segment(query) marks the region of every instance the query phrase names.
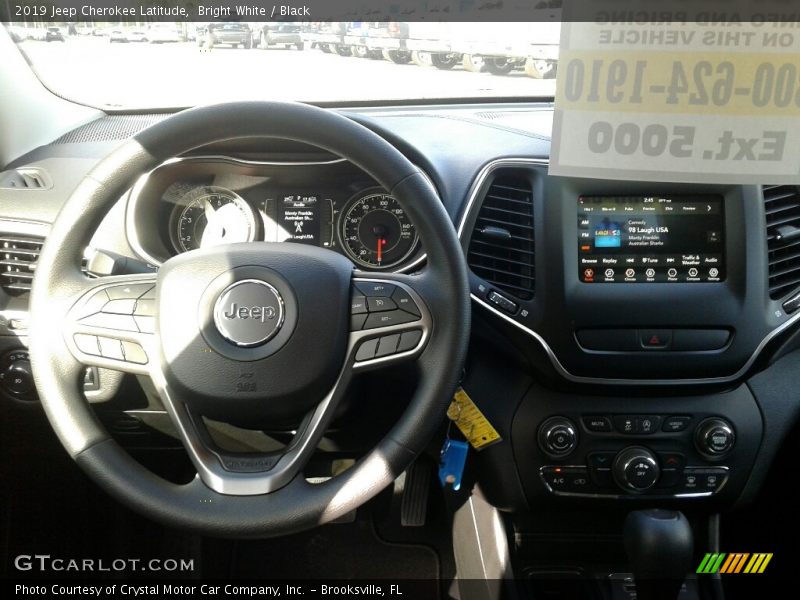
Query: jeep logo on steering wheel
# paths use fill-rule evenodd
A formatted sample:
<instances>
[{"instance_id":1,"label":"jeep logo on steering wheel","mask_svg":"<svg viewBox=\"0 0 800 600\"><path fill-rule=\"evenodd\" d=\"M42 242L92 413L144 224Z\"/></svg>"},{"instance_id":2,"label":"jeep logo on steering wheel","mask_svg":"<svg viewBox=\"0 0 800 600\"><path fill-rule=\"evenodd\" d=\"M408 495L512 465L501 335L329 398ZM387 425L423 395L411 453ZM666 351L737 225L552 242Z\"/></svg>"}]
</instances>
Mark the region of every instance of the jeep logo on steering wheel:
<instances>
[{"instance_id":1,"label":"jeep logo on steering wheel","mask_svg":"<svg viewBox=\"0 0 800 600\"><path fill-rule=\"evenodd\" d=\"M254 347L265 343L277 334L283 323L284 312L283 301L278 291L269 283L256 279L246 279L231 284L217 298L214 308L214 321L218 331L226 340L240 347Z\"/></svg>"}]
</instances>

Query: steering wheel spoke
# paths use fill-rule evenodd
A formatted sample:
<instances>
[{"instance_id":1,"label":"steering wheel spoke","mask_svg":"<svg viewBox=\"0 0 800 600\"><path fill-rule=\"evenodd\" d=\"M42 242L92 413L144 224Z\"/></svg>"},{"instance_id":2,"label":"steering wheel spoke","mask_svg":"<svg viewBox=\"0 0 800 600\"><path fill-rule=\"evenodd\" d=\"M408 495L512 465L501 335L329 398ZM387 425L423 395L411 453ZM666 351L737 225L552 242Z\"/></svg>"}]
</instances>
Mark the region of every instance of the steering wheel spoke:
<instances>
[{"instance_id":1,"label":"steering wheel spoke","mask_svg":"<svg viewBox=\"0 0 800 600\"><path fill-rule=\"evenodd\" d=\"M109 368L137 374L148 374L151 357L156 350L155 337L156 302L155 297L156 276L131 275L90 280L68 313L63 329L67 346L75 358L82 364Z\"/></svg>"},{"instance_id":2,"label":"steering wheel spoke","mask_svg":"<svg viewBox=\"0 0 800 600\"><path fill-rule=\"evenodd\" d=\"M353 370L357 372L384 367L414 359L421 354L432 331L433 320L420 292L426 288L427 277L395 274L370 276L365 274L353 277L351 289L351 306L349 350Z\"/></svg>"},{"instance_id":3,"label":"steering wheel spoke","mask_svg":"<svg viewBox=\"0 0 800 600\"><path fill-rule=\"evenodd\" d=\"M214 443L201 416L190 408L169 385L164 377L158 372L153 373L154 383L175 424L186 449L198 472L199 479L210 489L223 495L242 496L259 495L273 492L288 484L302 471L323 435L335 411L336 406L345 393L352 376L352 369L345 365L331 390L301 421L292 440L281 450L268 453L234 453L223 450Z\"/></svg>"}]
</instances>

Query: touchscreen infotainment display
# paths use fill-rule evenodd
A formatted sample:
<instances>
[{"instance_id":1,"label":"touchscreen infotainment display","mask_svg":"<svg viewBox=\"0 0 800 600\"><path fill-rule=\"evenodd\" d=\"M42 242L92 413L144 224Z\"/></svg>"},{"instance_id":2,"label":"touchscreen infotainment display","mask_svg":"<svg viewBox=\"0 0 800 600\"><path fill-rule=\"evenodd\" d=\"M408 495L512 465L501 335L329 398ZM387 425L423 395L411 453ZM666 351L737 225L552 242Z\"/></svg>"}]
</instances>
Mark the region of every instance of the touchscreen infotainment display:
<instances>
[{"instance_id":1,"label":"touchscreen infotainment display","mask_svg":"<svg viewBox=\"0 0 800 600\"><path fill-rule=\"evenodd\" d=\"M687 196L581 196L578 201L578 233L579 279L586 283L662 283L720 282L725 280L723 199L716 195L694 195Z\"/></svg>"}]
</instances>

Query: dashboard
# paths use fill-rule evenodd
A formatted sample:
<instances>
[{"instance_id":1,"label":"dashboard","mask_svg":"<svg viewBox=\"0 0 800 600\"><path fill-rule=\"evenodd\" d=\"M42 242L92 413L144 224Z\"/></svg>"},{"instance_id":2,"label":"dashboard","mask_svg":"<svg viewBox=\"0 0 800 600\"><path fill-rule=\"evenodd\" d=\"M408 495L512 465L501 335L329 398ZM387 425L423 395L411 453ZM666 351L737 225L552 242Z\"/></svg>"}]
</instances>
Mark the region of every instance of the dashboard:
<instances>
[{"instance_id":1,"label":"dashboard","mask_svg":"<svg viewBox=\"0 0 800 600\"><path fill-rule=\"evenodd\" d=\"M709 185L666 182L634 182L550 176L547 171L553 108L546 104L374 108L343 112L386 138L431 178L459 236L468 263L473 312L471 352L462 384L503 440L473 458L488 499L496 506L520 512L539 502L569 503L576 496L608 501L655 498L731 506L757 492L780 444L800 415L800 403L793 392L800 369L800 195L796 186ZM206 148L163 164L127 191L97 231L91 247L133 257L157 267L174 256L210 244L261 240L315 245L346 255L357 270L413 272L424 264L425 253L405 212L369 175L335 156L271 139ZM11 168L40 169L54 184L46 190L0 190L0 233L16 240L44 236L66 197L85 174L122 139L159 117L107 116L84 126L18 160ZM7 323L2 351L17 357L26 333L9 325L26 317L24 295L5 285L2 298ZM623 465L633 461L656 467L628 474ZM4 277L6 283L29 276L18 269ZM111 379L100 373L101 388Z\"/></svg>"},{"instance_id":2,"label":"dashboard","mask_svg":"<svg viewBox=\"0 0 800 600\"><path fill-rule=\"evenodd\" d=\"M259 241L300 243L330 249L348 257L360 271L404 271L419 265L424 258L415 227L394 198L358 169L341 159L284 163L246 160L223 156L184 158L170 161L145 176L131 192L127 209L127 235L139 257L157 266L176 254L213 245Z\"/></svg>"}]
</instances>

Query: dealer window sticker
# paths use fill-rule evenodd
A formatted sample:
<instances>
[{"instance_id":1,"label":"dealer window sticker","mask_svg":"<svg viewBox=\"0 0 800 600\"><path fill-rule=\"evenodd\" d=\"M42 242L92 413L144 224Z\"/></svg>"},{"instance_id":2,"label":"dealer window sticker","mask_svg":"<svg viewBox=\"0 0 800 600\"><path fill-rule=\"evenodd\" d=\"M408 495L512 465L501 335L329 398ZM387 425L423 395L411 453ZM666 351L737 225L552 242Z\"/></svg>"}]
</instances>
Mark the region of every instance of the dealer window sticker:
<instances>
[{"instance_id":1,"label":"dealer window sticker","mask_svg":"<svg viewBox=\"0 0 800 600\"><path fill-rule=\"evenodd\" d=\"M708 183L800 183L800 22L637 22L633 23L563 22L550 165L550 174L603 178Z\"/></svg>"}]
</instances>

